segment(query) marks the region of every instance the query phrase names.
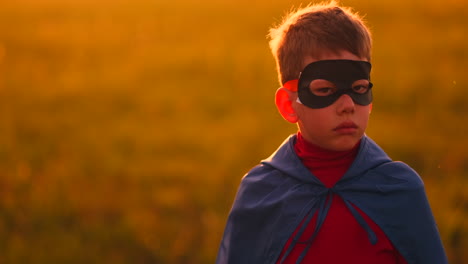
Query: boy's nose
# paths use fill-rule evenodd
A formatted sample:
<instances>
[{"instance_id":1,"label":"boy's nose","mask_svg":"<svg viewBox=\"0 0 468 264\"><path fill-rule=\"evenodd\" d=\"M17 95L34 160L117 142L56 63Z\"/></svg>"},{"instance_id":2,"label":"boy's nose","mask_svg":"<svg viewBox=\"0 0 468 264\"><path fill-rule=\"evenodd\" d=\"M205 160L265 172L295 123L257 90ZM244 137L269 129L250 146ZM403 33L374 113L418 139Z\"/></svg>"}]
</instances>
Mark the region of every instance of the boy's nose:
<instances>
[{"instance_id":1,"label":"boy's nose","mask_svg":"<svg viewBox=\"0 0 468 264\"><path fill-rule=\"evenodd\" d=\"M342 94L338 99L336 103L337 103L337 111L339 114L342 113L347 113L354 112L355 108L355 104L352 98L347 94Z\"/></svg>"}]
</instances>

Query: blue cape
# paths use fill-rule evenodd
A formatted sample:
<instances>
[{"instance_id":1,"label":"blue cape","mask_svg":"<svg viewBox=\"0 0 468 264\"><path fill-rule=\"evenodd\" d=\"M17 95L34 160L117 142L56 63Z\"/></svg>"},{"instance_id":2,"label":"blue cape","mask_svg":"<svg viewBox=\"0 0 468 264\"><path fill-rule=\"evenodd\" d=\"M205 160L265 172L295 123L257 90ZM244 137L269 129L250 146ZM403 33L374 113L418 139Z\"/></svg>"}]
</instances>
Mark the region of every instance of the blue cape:
<instances>
[{"instance_id":1,"label":"blue cape","mask_svg":"<svg viewBox=\"0 0 468 264\"><path fill-rule=\"evenodd\" d=\"M302 220L312 212L318 211L318 223L324 219L327 212L326 197L332 193L340 195L351 211L350 203L355 205L365 213L381 228L392 243L409 264L444 264L448 262L425 192L423 182L417 173L407 165L401 162L393 162L378 145L365 135L362 139L357 156L349 169L333 188L327 188L304 166L294 151L295 134L286 140L275 153L244 176L239 188L225 228L216 263L222 264L275 263L287 241ZM355 211L352 213L368 233L370 241L375 240L375 236Z\"/></svg>"}]
</instances>

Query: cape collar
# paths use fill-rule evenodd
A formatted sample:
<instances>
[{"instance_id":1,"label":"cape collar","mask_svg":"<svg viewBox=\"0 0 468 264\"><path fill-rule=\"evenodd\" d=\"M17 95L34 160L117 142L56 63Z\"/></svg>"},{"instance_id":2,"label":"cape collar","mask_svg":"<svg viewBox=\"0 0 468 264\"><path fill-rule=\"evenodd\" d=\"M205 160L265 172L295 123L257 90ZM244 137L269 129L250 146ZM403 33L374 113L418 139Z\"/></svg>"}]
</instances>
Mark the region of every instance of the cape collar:
<instances>
[{"instance_id":1,"label":"cape collar","mask_svg":"<svg viewBox=\"0 0 468 264\"><path fill-rule=\"evenodd\" d=\"M297 137L296 133L287 138L273 154L268 158L262 161L262 164L271 166L278 170L283 172L291 177L295 178L303 182L318 185L323 185L318 178L309 171L303 164L295 152L294 147ZM383 163L390 162L391 160L385 152L371 139L364 134L357 155L350 167L337 184L362 174L362 173Z\"/></svg>"}]
</instances>

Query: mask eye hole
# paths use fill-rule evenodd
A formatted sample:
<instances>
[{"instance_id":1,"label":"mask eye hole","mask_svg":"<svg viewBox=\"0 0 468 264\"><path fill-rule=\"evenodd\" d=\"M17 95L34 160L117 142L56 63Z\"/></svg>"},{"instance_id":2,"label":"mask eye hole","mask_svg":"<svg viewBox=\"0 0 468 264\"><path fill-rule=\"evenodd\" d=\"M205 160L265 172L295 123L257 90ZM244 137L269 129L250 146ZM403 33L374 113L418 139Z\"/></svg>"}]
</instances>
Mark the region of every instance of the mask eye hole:
<instances>
[{"instance_id":1,"label":"mask eye hole","mask_svg":"<svg viewBox=\"0 0 468 264\"><path fill-rule=\"evenodd\" d=\"M336 85L332 82L322 79L316 79L311 82L309 86L310 91L316 96L328 96L332 95L336 93L337 89Z\"/></svg>"},{"instance_id":2,"label":"mask eye hole","mask_svg":"<svg viewBox=\"0 0 468 264\"><path fill-rule=\"evenodd\" d=\"M352 88L353 92L360 94L364 94L372 87L372 83L369 82L371 81L364 79L360 80L355 81L352 85Z\"/></svg>"}]
</instances>

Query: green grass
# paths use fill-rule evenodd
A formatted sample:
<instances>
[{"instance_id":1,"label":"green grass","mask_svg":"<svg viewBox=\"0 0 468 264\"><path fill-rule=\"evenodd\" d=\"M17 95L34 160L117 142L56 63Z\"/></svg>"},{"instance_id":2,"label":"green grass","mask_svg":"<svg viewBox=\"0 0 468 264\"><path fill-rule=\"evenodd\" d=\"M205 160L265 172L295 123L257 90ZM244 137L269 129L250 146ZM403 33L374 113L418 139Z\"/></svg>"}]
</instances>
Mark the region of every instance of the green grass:
<instances>
[{"instance_id":1,"label":"green grass","mask_svg":"<svg viewBox=\"0 0 468 264\"><path fill-rule=\"evenodd\" d=\"M281 119L273 104L274 92L278 85L273 58L270 54L266 37L268 30L293 5L298 6L300 1L199 1L189 0L167 1L42 1L22 0L14 3L4 3L0 11L0 238L0 263L213 263L229 209L242 175L273 151L296 128ZM365 15L374 35L373 74L375 101L368 134L384 147L393 159L406 161L422 175L451 263L458 264L468 262L467 248L468 186L467 114L468 78L465 71L468 66L467 6L461 1L400 1L342 1L343 5L352 6Z\"/></svg>"}]
</instances>

